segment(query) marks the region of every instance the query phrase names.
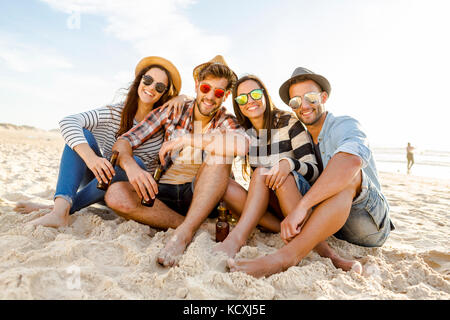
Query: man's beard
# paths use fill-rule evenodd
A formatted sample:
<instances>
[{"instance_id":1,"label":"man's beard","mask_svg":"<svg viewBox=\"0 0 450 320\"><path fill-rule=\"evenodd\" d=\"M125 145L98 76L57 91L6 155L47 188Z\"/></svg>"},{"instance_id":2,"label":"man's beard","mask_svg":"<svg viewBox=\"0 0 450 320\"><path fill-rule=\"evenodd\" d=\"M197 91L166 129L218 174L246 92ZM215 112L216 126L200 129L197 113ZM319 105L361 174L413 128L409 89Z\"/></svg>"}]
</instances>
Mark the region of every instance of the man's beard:
<instances>
[{"instance_id":1,"label":"man's beard","mask_svg":"<svg viewBox=\"0 0 450 320\"><path fill-rule=\"evenodd\" d=\"M202 101L196 100L197 108L200 114L206 117L210 117L212 116L219 110L220 106L219 106L215 108L210 112L205 114L206 113L203 113L200 107L200 102Z\"/></svg>"},{"instance_id":2,"label":"man's beard","mask_svg":"<svg viewBox=\"0 0 450 320\"><path fill-rule=\"evenodd\" d=\"M323 105L318 106L316 110L315 108L313 112L316 116L311 122L307 123L303 121L301 117L298 118L303 122L304 125L311 126L317 123L321 118L325 111Z\"/></svg>"}]
</instances>

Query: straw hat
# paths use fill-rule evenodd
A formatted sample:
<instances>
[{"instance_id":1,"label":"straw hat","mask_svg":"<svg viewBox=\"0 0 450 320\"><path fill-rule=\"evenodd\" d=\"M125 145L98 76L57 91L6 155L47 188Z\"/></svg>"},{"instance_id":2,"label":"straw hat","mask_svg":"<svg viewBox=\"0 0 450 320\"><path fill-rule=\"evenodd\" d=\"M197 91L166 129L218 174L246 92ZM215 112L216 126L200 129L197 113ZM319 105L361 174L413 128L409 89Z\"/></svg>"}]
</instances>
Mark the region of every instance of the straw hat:
<instances>
[{"instance_id":1,"label":"straw hat","mask_svg":"<svg viewBox=\"0 0 450 320\"><path fill-rule=\"evenodd\" d=\"M279 90L279 94L282 100L287 104L289 104L289 89L293 81L298 79L307 80L312 80L319 84L323 90L327 92L330 96L331 88L329 81L324 77L318 74L317 74L310 70L302 67L298 67L293 72L290 79L286 80L281 86Z\"/></svg>"},{"instance_id":2,"label":"straw hat","mask_svg":"<svg viewBox=\"0 0 450 320\"><path fill-rule=\"evenodd\" d=\"M135 77L145 68L151 65L159 65L165 68L169 73L172 79L173 84L179 93L181 89L181 78L179 72L175 66L168 60L161 57L155 56L150 56L144 58L140 60L135 69Z\"/></svg>"},{"instance_id":3,"label":"straw hat","mask_svg":"<svg viewBox=\"0 0 450 320\"><path fill-rule=\"evenodd\" d=\"M227 67L231 70L233 74L235 79L232 81L236 82L237 80L237 76L229 67L225 61L225 60L222 55L217 55L209 61L205 63L201 64L194 68L193 73L194 80L198 80L199 73L206 67L213 64L221 64Z\"/></svg>"}]
</instances>

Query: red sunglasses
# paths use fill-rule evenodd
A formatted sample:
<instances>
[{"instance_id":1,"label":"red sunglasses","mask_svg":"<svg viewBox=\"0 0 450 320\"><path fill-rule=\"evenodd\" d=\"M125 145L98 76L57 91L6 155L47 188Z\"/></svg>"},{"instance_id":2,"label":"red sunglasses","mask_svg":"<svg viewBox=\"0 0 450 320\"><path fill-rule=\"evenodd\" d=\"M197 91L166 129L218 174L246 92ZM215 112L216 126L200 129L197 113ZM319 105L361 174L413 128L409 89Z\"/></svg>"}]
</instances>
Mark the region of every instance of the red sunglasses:
<instances>
[{"instance_id":1,"label":"red sunglasses","mask_svg":"<svg viewBox=\"0 0 450 320\"><path fill-rule=\"evenodd\" d=\"M208 84L201 84L200 87L200 91L205 94L206 94L213 88ZM223 98L224 94L225 94L225 90L216 88L214 91L214 93L215 97L219 98Z\"/></svg>"}]
</instances>

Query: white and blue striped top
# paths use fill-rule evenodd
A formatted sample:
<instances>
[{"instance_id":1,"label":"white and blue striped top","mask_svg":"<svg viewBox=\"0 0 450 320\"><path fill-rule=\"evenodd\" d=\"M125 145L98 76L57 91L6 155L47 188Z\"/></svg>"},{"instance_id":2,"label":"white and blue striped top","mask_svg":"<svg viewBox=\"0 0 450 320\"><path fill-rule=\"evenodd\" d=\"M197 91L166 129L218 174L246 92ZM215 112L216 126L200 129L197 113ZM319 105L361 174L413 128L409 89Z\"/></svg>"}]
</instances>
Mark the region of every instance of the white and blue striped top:
<instances>
[{"instance_id":1,"label":"white and blue striped top","mask_svg":"<svg viewBox=\"0 0 450 320\"><path fill-rule=\"evenodd\" d=\"M121 115L124 107L123 102L112 106L107 106L73 115L68 116L62 119L59 123L61 133L67 145L72 149L76 146L83 143L87 143L83 133L83 128L89 130L95 138L104 158L110 158L112 153L112 147L116 141L116 134L120 127ZM158 153L163 142L164 135L164 131L162 130L154 135L133 151L133 154L141 158L146 166L148 171L153 172L157 165ZM139 123L134 120L133 127Z\"/></svg>"}]
</instances>

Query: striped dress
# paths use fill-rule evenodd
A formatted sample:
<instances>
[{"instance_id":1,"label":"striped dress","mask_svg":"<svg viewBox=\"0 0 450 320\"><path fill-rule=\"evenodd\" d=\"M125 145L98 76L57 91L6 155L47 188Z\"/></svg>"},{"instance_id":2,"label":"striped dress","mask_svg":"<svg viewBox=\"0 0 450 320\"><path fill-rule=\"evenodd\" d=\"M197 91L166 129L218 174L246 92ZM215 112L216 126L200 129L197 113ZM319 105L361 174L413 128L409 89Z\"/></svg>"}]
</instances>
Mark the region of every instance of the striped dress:
<instances>
[{"instance_id":1,"label":"striped dress","mask_svg":"<svg viewBox=\"0 0 450 320\"><path fill-rule=\"evenodd\" d=\"M124 107L123 102L112 106L107 106L73 115L68 116L62 119L59 123L61 133L67 145L72 149L76 146L83 143L87 143L83 133L83 127L93 133L102 154L104 158L110 159L112 152L112 147L116 141L116 134L120 127L121 115ZM162 129L133 151L133 155L140 157L143 161L148 171L153 172L157 165L158 153L163 142L164 132ZM133 125L135 127L138 123L135 119Z\"/></svg>"},{"instance_id":2,"label":"striped dress","mask_svg":"<svg viewBox=\"0 0 450 320\"><path fill-rule=\"evenodd\" d=\"M268 143L267 135L262 129L258 135L254 129L247 131L251 139L249 151L249 164L253 170L259 167L271 167L277 164L281 160L286 158L289 162L291 167L291 171L296 171L306 178L311 184L316 180L319 175L318 167L311 139L304 127L294 114L284 111L278 110L274 111L273 120L270 143Z\"/></svg>"}]
</instances>

